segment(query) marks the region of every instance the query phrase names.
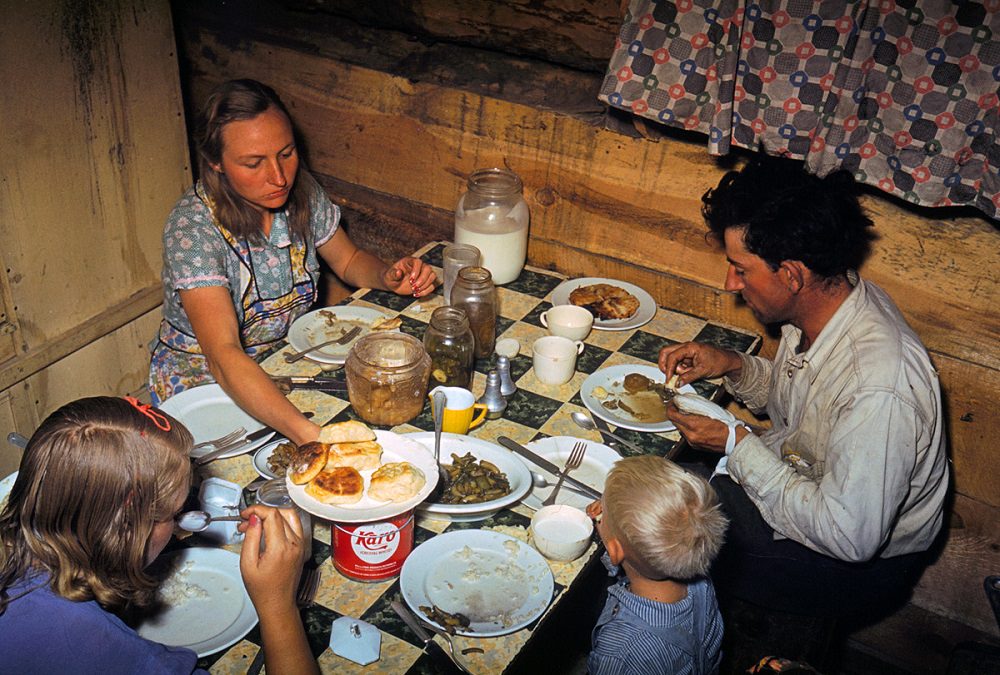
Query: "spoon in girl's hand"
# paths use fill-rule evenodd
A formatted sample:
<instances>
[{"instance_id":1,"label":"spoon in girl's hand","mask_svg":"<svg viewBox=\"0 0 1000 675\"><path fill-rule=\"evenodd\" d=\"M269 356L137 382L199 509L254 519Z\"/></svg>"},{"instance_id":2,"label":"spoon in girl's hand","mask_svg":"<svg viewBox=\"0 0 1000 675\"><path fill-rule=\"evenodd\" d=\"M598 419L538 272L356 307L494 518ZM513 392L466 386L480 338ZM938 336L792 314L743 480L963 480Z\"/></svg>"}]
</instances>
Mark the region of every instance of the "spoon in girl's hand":
<instances>
[{"instance_id":1,"label":"spoon in girl's hand","mask_svg":"<svg viewBox=\"0 0 1000 675\"><path fill-rule=\"evenodd\" d=\"M205 530L212 522L229 521L240 521L244 519L239 516L226 516L214 517L204 511L198 510L193 510L178 515L175 521L178 527L183 530L190 532L200 532Z\"/></svg>"}]
</instances>

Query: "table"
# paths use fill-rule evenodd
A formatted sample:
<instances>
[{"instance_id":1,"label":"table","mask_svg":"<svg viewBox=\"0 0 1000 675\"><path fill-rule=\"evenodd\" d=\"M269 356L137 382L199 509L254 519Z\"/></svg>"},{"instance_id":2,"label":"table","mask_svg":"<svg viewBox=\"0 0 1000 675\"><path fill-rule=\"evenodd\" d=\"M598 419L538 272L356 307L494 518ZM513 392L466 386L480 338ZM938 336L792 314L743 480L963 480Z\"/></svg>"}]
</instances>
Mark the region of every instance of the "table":
<instances>
[{"instance_id":1,"label":"table","mask_svg":"<svg viewBox=\"0 0 1000 675\"><path fill-rule=\"evenodd\" d=\"M560 274L528 266L515 281L498 289L499 306L498 337L513 337L520 342L520 353L511 360L511 374L518 387L501 419L489 420L470 434L491 441L502 434L524 443L548 436L575 436L603 442L599 434L582 430L569 419L573 411L587 412L578 392L587 375L603 367L626 363L653 364L663 344L694 340L751 353L760 349L760 336L660 307L651 323L628 331L591 331L571 382L559 387L539 383L531 370L531 343L547 333L538 316L550 306L551 291L566 278ZM322 671L344 673L437 673L436 664L421 650L422 644L389 607L390 601L401 599L397 580L363 584L343 577L332 567L329 523L314 520L313 562L321 566L322 580L313 605L303 611L307 633ZM494 638L455 637L456 648L481 647L484 651L463 656L471 671L477 673L502 673L556 609L589 563L595 563L596 542L583 557L570 563L550 563L556 582L555 598L545 614L533 624L510 635ZM331 622L341 616L353 616L376 626L382 633L381 659L365 668L333 654L328 647ZM402 331L422 339L432 311L443 303L440 293L418 299L363 288L341 303L375 308L402 317ZM531 510L520 504L480 523L449 523L418 516L415 531L415 546L443 532L477 527L502 529L526 539ZM313 412L317 423L357 419L346 398L315 391L293 390L288 397L300 410ZM255 629L241 641L225 651L200 659L200 666L217 673L245 673L260 646L259 629ZM249 455L214 462L199 470L201 477L218 476L245 486L258 478ZM262 367L272 375L317 375L321 366L306 359L289 365L281 357L289 348L284 344L262 360ZM651 434L619 429L615 431L654 455L665 456L679 440L677 432ZM434 430L428 405L415 420L391 429L400 433ZM435 241L413 254L435 267L440 277L443 244ZM494 359L478 360L472 389L477 396L484 390L486 375ZM711 398L721 390L718 382L696 383L697 391ZM618 448L623 455L635 453L626 448Z\"/></svg>"}]
</instances>

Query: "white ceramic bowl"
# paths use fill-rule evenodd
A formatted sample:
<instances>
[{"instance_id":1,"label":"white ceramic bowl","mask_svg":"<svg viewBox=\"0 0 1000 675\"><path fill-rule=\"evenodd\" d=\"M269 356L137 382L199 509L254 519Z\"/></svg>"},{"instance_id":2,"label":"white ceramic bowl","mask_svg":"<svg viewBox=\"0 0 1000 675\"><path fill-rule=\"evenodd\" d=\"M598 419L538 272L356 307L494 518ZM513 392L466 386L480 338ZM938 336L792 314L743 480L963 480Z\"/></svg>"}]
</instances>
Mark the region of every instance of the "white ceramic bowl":
<instances>
[{"instance_id":1,"label":"white ceramic bowl","mask_svg":"<svg viewBox=\"0 0 1000 675\"><path fill-rule=\"evenodd\" d=\"M453 454L460 456L470 453L479 460L485 460L494 464L506 475L512 491L506 496L485 502L469 504L448 504L425 502L417 506L416 510L426 516L441 520L460 522L472 522L485 520L499 511L520 501L531 489L532 485L530 472L527 467L515 454L496 444L471 436L448 433L443 433L441 445L441 464L451 464ZM433 454L434 442L434 432L416 432L404 435L427 446Z\"/></svg>"},{"instance_id":2,"label":"white ceramic bowl","mask_svg":"<svg viewBox=\"0 0 1000 675\"><path fill-rule=\"evenodd\" d=\"M584 511L571 506L555 504L540 509L533 515L529 530L534 547L546 558L557 561L571 561L581 556L590 546L593 524L590 518Z\"/></svg>"}]
</instances>

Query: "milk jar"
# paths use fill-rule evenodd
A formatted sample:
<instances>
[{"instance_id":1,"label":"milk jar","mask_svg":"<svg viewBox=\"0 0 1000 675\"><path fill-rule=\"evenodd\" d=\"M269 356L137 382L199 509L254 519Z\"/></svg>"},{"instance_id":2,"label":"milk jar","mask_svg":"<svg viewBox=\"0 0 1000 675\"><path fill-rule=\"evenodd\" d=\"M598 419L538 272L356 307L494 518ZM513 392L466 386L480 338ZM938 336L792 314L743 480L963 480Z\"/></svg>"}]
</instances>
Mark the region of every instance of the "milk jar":
<instances>
[{"instance_id":1,"label":"milk jar","mask_svg":"<svg viewBox=\"0 0 1000 675\"><path fill-rule=\"evenodd\" d=\"M470 244L479 249L482 255L480 264L491 272L494 284L501 285L510 282L517 278L525 263L529 228L529 210L522 193L522 180L514 173L506 169L493 168L475 170L468 179L466 193L459 199L455 216L455 243Z\"/></svg>"}]
</instances>

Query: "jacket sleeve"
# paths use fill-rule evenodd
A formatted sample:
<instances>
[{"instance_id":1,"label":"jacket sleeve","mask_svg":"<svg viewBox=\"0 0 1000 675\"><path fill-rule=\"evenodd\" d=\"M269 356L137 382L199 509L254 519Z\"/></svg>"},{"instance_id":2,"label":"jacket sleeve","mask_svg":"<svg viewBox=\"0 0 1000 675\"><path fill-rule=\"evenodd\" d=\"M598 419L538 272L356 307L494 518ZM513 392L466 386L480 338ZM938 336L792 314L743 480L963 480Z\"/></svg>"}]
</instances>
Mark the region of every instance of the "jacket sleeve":
<instances>
[{"instance_id":1,"label":"jacket sleeve","mask_svg":"<svg viewBox=\"0 0 1000 675\"><path fill-rule=\"evenodd\" d=\"M837 417L829 441L823 474L819 482L800 474L786 464L757 435L748 435L734 449L727 467L730 474L742 486L765 520L775 531L820 553L847 561L864 561L875 557L886 543L909 488L909 478L917 461L915 449L920 435L920 417L912 407L888 389L859 390L830 414Z\"/></svg>"},{"instance_id":2,"label":"jacket sleeve","mask_svg":"<svg viewBox=\"0 0 1000 675\"><path fill-rule=\"evenodd\" d=\"M773 362L765 358L738 353L742 365L741 374L738 380L733 380L727 377L723 379L724 386L731 394L741 401L756 415L766 410L770 388L770 382Z\"/></svg>"}]
</instances>

